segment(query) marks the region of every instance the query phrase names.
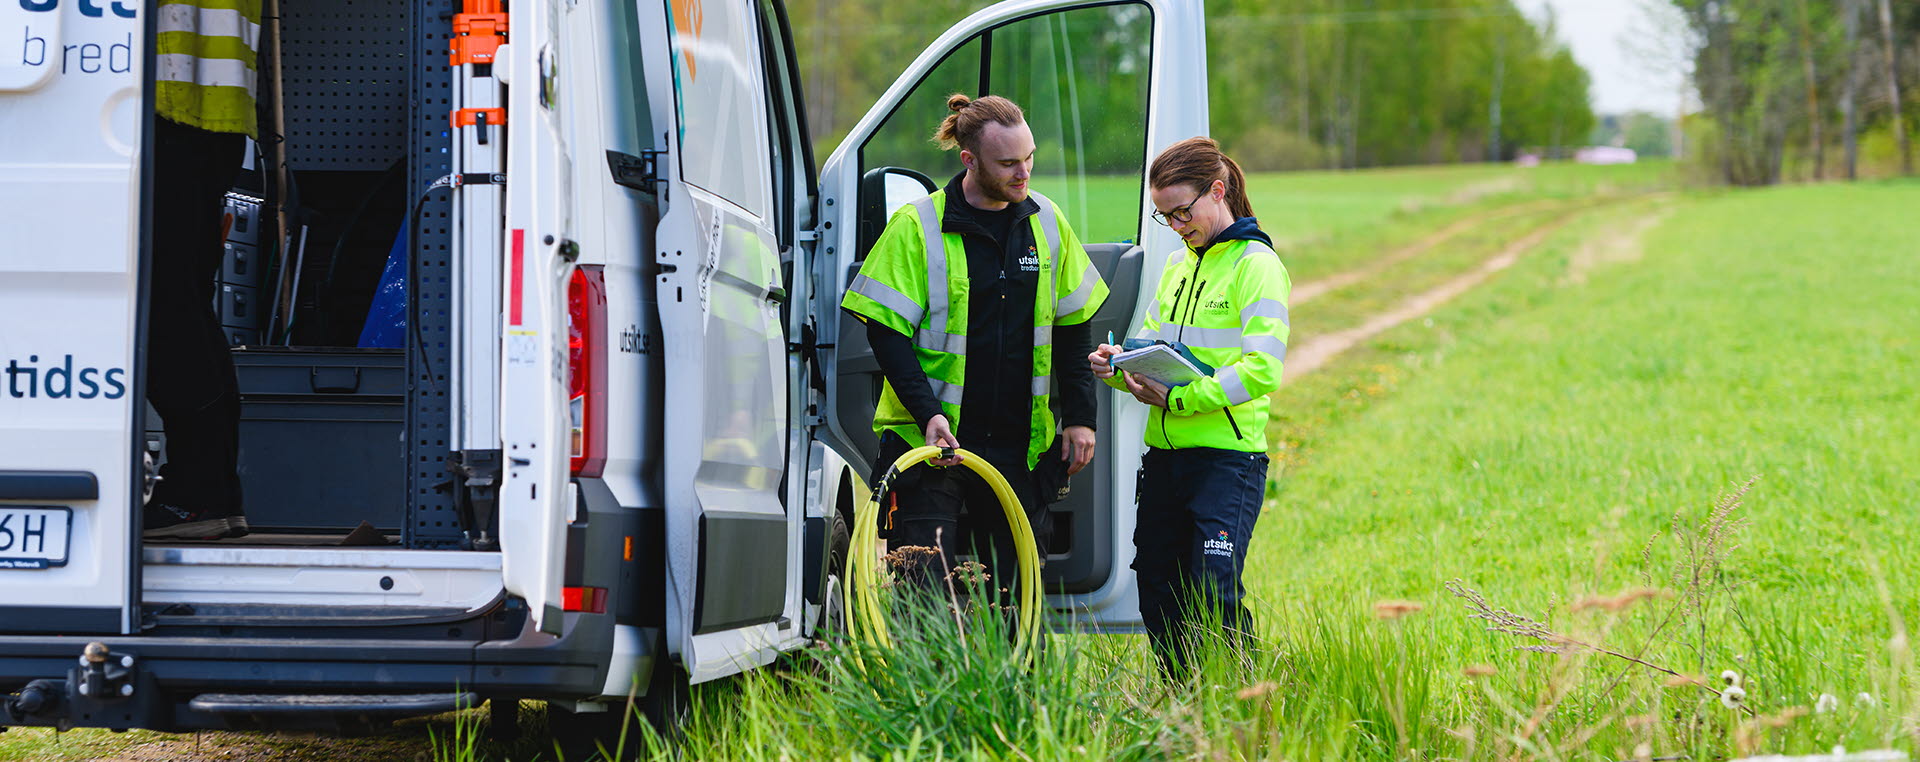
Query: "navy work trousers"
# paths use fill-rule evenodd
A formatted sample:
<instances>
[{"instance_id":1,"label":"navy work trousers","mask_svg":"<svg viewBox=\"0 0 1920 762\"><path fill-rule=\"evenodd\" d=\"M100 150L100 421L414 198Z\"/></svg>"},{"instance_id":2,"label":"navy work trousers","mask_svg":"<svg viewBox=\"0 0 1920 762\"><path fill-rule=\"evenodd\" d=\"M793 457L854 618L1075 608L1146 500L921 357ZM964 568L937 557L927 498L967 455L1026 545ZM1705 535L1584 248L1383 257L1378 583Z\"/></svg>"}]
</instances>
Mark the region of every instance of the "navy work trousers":
<instances>
[{"instance_id":1,"label":"navy work trousers","mask_svg":"<svg viewBox=\"0 0 1920 762\"><path fill-rule=\"evenodd\" d=\"M1265 454L1212 448L1149 449L1143 458L1138 480L1134 568L1140 585L1140 607L1152 648L1169 677L1185 679L1192 638L1202 637L1193 627L1214 618L1244 645L1254 623L1244 604L1242 576L1248 545L1262 504L1269 459Z\"/></svg>"},{"instance_id":2,"label":"navy work trousers","mask_svg":"<svg viewBox=\"0 0 1920 762\"><path fill-rule=\"evenodd\" d=\"M213 517L241 514L241 493L237 475L239 404L235 371L228 343L213 305L215 284L224 259L223 230L224 198L240 170L246 140L243 135L211 132L155 117L152 246L148 308L147 397L161 417L167 436L167 461L153 499Z\"/></svg>"}]
</instances>

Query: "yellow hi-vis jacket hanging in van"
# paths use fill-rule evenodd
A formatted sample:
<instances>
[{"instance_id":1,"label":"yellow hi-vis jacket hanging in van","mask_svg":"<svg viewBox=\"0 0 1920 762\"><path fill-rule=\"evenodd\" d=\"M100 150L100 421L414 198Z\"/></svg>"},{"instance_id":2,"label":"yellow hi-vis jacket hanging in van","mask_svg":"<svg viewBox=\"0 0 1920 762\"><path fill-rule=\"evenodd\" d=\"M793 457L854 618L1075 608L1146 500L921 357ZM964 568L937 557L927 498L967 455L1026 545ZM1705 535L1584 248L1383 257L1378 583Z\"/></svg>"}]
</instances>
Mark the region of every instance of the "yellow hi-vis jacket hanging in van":
<instances>
[{"instance_id":1,"label":"yellow hi-vis jacket hanging in van","mask_svg":"<svg viewBox=\"0 0 1920 762\"><path fill-rule=\"evenodd\" d=\"M1159 449L1202 447L1265 453L1270 393L1279 388L1289 332L1287 305L1291 280L1277 254L1261 241L1238 239L1215 244L1203 255L1184 247L1169 257L1139 338L1182 343L1201 361L1216 368L1214 375L1170 390L1166 409L1152 410L1145 431L1146 444ZM1125 383L1118 373L1106 383L1125 391Z\"/></svg>"},{"instance_id":2,"label":"yellow hi-vis jacket hanging in van","mask_svg":"<svg viewBox=\"0 0 1920 762\"><path fill-rule=\"evenodd\" d=\"M967 256L961 234L940 231L946 203L944 190L897 209L844 296L841 307L911 337L918 360L949 423L958 429L965 381L966 339L969 333ZM1068 223L1058 216L1054 203L1037 193L1029 194L1040 208L1031 218L1037 241L1044 241L1035 293L1028 468L1051 444L1056 430L1048 392L1052 371L1052 331L1055 326L1087 322L1104 302L1109 292ZM887 382L876 410L874 424L876 435L892 430L912 448L924 445L924 433Z\"/></svg>"},{"instance_id":3,"label":"yellow hi-vis jacket hanging in van","mask_svg":"<svg viewBox=\"0 0 1920 762\"><path fill-rule=\"evenodd\" d=\"M255 104L257 52L260 34L261 0L163 0L155 7L157 32L155 51L155 85L156 113L163 118L213 132L239 133L258 138Z\"/></svg>"}]
</instances>

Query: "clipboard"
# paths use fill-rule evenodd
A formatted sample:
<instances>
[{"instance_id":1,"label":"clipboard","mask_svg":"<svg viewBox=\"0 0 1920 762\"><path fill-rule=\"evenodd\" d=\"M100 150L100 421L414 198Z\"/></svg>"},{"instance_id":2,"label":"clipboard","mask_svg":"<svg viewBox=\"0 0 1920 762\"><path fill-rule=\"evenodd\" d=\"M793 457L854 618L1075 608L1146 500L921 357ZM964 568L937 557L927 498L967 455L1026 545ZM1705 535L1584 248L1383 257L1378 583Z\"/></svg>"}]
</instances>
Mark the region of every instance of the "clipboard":
<instances>
[{"instance_id":1,"label":"clipboard","mask_svg":"<svg viewBox=\"0 0 1920 762\"><path fill-rule=\"evenodd\" d=\"M1212 375L1213 371L1211 367L1197 361L1184 347L1164 342L1147 342L1136 339L1127 339L1128 349L1110 358L1113 368L1151 379L1170 388L1182 386Z\"/></svg>"}]
</instances>

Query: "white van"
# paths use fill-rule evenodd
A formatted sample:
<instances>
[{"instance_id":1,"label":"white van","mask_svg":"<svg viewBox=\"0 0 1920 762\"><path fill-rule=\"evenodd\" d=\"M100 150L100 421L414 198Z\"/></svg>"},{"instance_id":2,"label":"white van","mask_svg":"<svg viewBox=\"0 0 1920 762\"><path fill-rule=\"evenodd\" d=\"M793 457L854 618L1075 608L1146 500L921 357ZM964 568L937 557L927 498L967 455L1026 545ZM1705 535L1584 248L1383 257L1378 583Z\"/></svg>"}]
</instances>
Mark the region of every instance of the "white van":
<instances>
[{"instance_id":1,"label":"white van","mask_svg":"<svg viewBox=\"0 0 1920 762\"><path fill-rule=\"evenodd\" d=\"M10 724L162 729L361 726L498 698L550 701L555 722L590 728L632 692L669 709L689 685L758 667L806 644L836 604L837 564L877 444L868 427L880 380L860 330L836 306L888 211L956 173L958 160L930 144L948 92L1003 94L1024 105L1040 147L1034 185L1062 207L1115 292L1094 329L1126 334L1161 262L1178 238L1146 217L1145 162L1168 143L1207 131L1204 27L1200 0L1010 0L968 16L915 60L815 173L790 28L779 0L511 0L506 43L491 62L448 64L449 0L288 2L279 28L288 191L265 179L235 193L222 316L273 315L234 332L242 398L241 472L253 535L216 542L141 542L140 509L161 438L142 406L149 204L151 57L153 14L137 0L0 0L0 731ZM1055 512L1044 578L1061 622L1122 629L1138 626L1130 565L1133 487L1144 413L1103 397L1099 454ZM400 347L356 345L387 249L411 256L409 318ZM256 202L280 197L295 221L280 230ZM453 128L449 112L492 109L489 119ZM361 521L372 526L371 544L340 544Z\"/></svg>"}]
</instances>

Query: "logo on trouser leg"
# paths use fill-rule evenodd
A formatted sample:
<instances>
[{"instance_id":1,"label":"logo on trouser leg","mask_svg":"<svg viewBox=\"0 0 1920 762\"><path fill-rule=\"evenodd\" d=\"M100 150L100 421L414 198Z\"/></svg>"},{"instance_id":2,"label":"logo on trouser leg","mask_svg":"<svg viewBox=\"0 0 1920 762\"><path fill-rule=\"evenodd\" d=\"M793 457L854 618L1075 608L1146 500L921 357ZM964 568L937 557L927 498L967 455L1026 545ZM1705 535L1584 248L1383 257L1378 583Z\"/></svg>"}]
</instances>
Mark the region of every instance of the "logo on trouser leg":
<instances>
[{"instance_id":1,"label":"logo on trouser leg","mask_svg":"<svg viewBox=\"0 0 1920 762\"><path fill-rule=\"evenodd\" d=\"M1210 555L1231 556L1234 551L1234 544L1230 541L1228 531L1219 531L1215 539L1210 539L1203 542L1203 554Z\"/></svg>"}]
</instances>

